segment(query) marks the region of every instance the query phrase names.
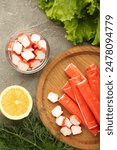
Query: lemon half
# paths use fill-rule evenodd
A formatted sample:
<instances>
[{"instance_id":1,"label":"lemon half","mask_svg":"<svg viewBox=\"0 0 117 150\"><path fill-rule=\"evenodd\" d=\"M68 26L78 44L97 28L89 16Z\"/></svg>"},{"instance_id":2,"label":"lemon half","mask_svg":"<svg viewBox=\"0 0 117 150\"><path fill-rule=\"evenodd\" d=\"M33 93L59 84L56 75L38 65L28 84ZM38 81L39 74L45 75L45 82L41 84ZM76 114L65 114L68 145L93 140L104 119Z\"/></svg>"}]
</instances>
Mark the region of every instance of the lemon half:
<instances>
[{"instance_id":1,"label":"lemon half","mask_svg":"<svg viewBox=\"0 0 117 150\"><path fill-rule=\"evenodd\" d=\"M19 120L24 118L28 116L32 109L33 103L33 102L32 98L30 94L24 87L16 85L12 85L14 86L10 86L4 89L0 95L0 109L3 115L12 120Z\"/></svg>"}]
</instances>

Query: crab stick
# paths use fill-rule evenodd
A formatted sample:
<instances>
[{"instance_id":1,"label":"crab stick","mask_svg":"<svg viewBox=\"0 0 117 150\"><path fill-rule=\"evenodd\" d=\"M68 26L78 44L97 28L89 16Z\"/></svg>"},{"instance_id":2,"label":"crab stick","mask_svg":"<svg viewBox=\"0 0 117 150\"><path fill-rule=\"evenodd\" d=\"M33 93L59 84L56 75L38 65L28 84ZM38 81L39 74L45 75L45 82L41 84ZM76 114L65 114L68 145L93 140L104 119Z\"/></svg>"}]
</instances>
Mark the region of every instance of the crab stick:
<instances>
[{"instance_id":1,"label":"crab stick","mask_svg":"<svg viewBox=\"0 0 117 150\"><path fill-rule=\"evenodd\" d=\"M72 78L77 76L81 74L83 77L83 75L80 71L75 65L71 63L72 64L70 64L66 67L65 72L66 73L68 77Z\"/></svg>"},{"instance_id":2,"label":"crab stick","mask_svg":"<svg viewBox=\"0 0 117 150\"><path fill-rule=\"evenodd\" d=\"M88 79L89 84L93 92L94 92L98 99L100 99L100 72L99 67L95 64L94 64L90 65L90 66L86 68L86 71Z\"/></svg>"},{"instance_id":3,"label":"crab stick","mask_svg":"<svg viewBox=\"0 0 117 150\"><path fill-rule=\"evenodd\" d=\"M98 126L94 128L89 130L95 137L100 131L100 127Z\"/></svg>"},{"instance_id":4,"label":"crab stick","mask_svg":"<svg viewBox=\"0 0 117 150\"><path fill-rule=\"evenodd\" d=\"M69 96L75 103L76 101L74 97L74 95L71 87L68 81L67 81L63 87L62 88L63 92Z\"/></svg>"},{"instance_id":5,"label":"crab stick","mask_svg":"<svg viewBox=\"0 0 117 150\"><path fill-rule=\"evenodd\" d=\"M77 103L81 113L86 125L87 125L88 129L94 128L99 125L97 123L95 119L95 118L87 104L80 92L76 85L81 82L84 78L80 75L79 76L69 79L69 82L73 91L75 99Z\"/></svg>"},{"instance_id":6,"label":"crab stick","mask_svg":"<svg viewBox=\"0 0 117 150\"><path fill-rule=\"evenodd\" d=\"M87 104L94 115L98 123L100 124L100 104L99 100L92 91L89 85L87 80L85 78L84 80L77 84L77 86L79 90L84 98Z\"/></svg>"},{"instance_id":7,"label":"crab stick","mask_svg":"<svg viewBox=\"0 0 117 150\"><path fill-rule=\"evenodd\" d=\"M86 68L87 72L89 70L96 69L99 74L100 74L100 70L97 64L91 64L90 66Z\"/></svg>"},{"instance_id":8,"label":"crab stick","mask_svg":"<svg viewBox=\"0 0 117 150\"><path fill-rule=\"evenodd\" d=\"M83 121L84 123L83 118L79 109L76 103L75 104L73 100L72 102L72 98L71 100L66 94L64 94L58 99L60 100L58 100L61 105L66 108L67 111L71 114L76 115L79 119L79 121L80 119L83 124Z\"/></svg>"}]
</instances>

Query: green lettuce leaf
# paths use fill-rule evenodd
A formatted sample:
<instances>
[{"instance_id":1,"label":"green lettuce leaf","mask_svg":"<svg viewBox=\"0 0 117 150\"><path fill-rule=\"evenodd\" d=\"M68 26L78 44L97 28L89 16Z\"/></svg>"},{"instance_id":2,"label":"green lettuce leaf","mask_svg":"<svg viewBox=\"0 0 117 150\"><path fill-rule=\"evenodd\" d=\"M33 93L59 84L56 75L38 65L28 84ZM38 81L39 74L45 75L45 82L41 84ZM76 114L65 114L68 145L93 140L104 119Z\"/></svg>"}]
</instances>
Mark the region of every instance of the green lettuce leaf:
<instances>
[{"instance_id":1,"label":"green lettuce leaf","mask_svg":"<svg viewBox=\"0 0 117 150\"><path fill-rule=\"evenodd\" d=\"M92 44L95 45L99 45L100 43L100 17L98 17L98 20L96 32L94 40Z\"/></svg>"},{"instance_id":2,"label":"green lettuce leaf","mask_svg":"<svg viewBox=\"0 0 117 150\"><path fill-rule=\"evenodd\" d=\"M78 43L82 43L84 41L91 41L89 40L93 39L94 35L95 35L95 31L96 25L93 20L87 17L88 18L84 18L83 20L81 19L77 20L79 19L74 19L70 21L66 21L65 24L65 28L67 33L66 37L68 41L69 40L72 41L75 46Z\"/></svg>"},{"instance_id":3,"label":"green lettuce leaf","mask_svg":"<svg viewBox=\"0 0 117 150\"><path fill-rule=\"evenodd\" d=\"M63 22L64 21L73 19L75 14L77 10L77 0L63 0L65 1L61 0L55 0L52 7L51 8L46 10L46 15L50 18L55 20L59 20Z\"/></svg>"},{"instance_id":4,"label":"green lettuce leaf","mask_svg":"<svg viewBox=\"0 0 117 150\"><path fill-rule=\"evenodd\" d=\"M53 6L54 0L37 0L38 5L41 9L45 10L51 8Z\"/></svg>"},{"instance_id":5,"label":"green lettuce leaf","mask_svg":"<svg viewBox=\"0 0 117 150\"><path fill-rule=\"evenodd\" d=\"M37 0L38 2L39 7L44 10L47 16L52 20L62 22L63 25L66 30L66 36L67 40L73 41L71 42L76 45L76 44L81 43L84 41L90 42L91 44L91 41L93 45L99 45L100 41L100 27L99 29L100 24L99 20L100 4L100 0Z\"/></svg>"},{"instance_id":6,"label":"green lettuce leaf","mask_svg":"<svg viewBox=\"0 0 117 150\"><path fill-rule=\"evenodd\" d=\"M96 1L92 0L78 0L77 3L77 7L78 7L77 11L76 15L77 13L77 18L82 18L86 16L88 12L90 15L93 15L94 11L95 13L96 7L96 3L97 5Z\"/></svg>"}]
</instances>

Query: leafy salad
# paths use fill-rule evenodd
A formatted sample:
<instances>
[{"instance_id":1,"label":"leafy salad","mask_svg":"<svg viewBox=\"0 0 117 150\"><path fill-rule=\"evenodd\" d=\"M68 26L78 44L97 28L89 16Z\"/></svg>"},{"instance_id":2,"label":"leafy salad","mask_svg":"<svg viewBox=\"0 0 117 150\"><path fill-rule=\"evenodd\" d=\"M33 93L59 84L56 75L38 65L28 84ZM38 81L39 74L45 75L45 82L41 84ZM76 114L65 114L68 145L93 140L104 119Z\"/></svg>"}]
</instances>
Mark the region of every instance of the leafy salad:
<instances>
[{"instance_id":1,"label":"leafy salad","mask_svg":"<svg viewBox=\"0 0 117 150\"><path fill-rule=\"evenodd\" d=\"M82 42L86 41L94 45L99 45L100 43L100 0L37 0L38 4L39 7L44 10L47 16L48 17L53 20L62 22L66 31L66 35L65 36L67 40L72 41L73 44L75 45Z\"/></svg>"}]
</instances>

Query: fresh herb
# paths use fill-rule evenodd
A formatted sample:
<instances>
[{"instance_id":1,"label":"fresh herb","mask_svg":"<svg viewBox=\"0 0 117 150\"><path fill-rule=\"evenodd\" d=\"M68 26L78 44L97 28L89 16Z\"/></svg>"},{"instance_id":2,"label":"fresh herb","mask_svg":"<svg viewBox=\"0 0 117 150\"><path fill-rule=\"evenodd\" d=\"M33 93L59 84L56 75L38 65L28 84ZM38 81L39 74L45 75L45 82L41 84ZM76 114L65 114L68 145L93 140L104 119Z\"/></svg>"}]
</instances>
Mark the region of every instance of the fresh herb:
<instances>
[{"instance_id":1,"label":"fresh herb","mask_svg":"<svg viewBox=\"0 0 117 150\"><path fill-rule=\"evenodd\" d=\"M49 18L53 20L62 22L66 31L66 39L72 41L75 46L77 43L81 43L84 41L86 41L91 43L94 45L99 45L100 41L100 27L99 23L100 17L100 0L37 0L38 4L39 7L44 10L46 14Z\"/></svg>"},{"instance_id":2,"label":"fresh herb","mask_svg":"<svg viewBox=\"0 0 117 150\"><path fill-rule=\"evenodd\" d=\"M14 121L4 120L0 122L0 150L75 150L75 149L59 141L52 136L43 125L37 114L36 114L34 110L33 110L31 114L26 118L22 120L18 121Z\"/></svg>"}]
</instances>

